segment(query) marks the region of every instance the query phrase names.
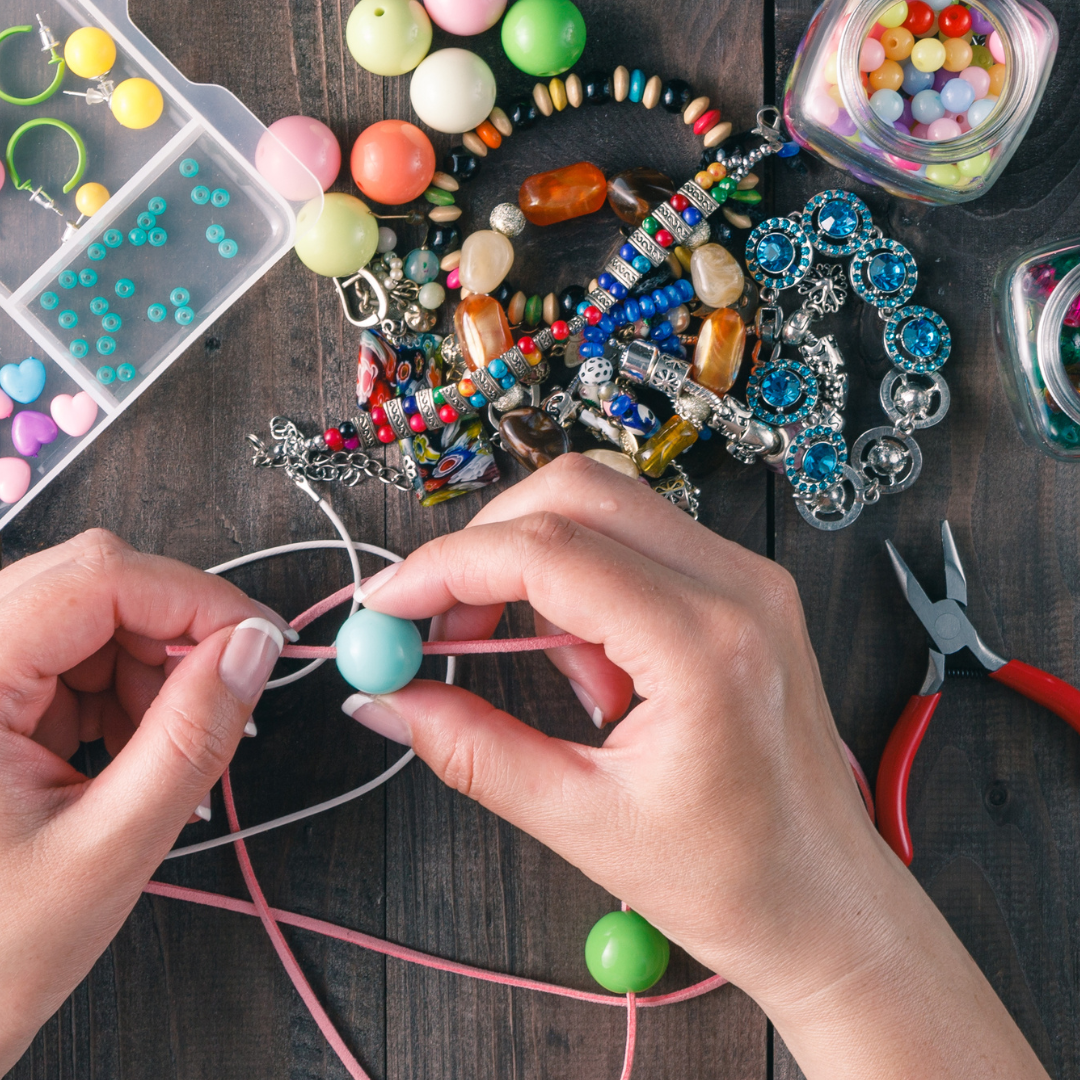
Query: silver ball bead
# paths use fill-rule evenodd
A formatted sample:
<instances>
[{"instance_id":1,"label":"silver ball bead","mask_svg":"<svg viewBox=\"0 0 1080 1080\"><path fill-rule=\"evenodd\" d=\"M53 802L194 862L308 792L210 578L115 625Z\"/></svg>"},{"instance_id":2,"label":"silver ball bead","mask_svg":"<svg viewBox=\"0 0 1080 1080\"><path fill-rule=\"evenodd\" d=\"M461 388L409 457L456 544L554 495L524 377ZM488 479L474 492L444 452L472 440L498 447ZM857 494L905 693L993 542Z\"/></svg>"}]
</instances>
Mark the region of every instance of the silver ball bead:
<instances>
[{"instance_id":1,"label":"silver ball bead","mask_svg":"<svg viewBox=\"0 0 1080 1080\"><path fill-rule=\"evenodd\" d=\"M815 509L823 513L837 513L843 511L846 498L845 490L843 484L835 484L819 494L814 503Z\"/></svg>"},{"instance_id":2,"label":"silver ball bead","mask_svg":"<svg viewBox=\"0 0 1080 1080\"><path fill-rule=\"evenodd\" d=\"M492 210L489 220L492 229L508 237L516 237L522 233L526 224L525 216L518 206L512 203L503 203L498 205Z\"/></svg>"},{"instance_id":3,"label":"silver ball bead","mask_svg":"<svg viewBox=\"0 0 1080 1080\"><path fill-rule=\"evenodd\" d=\"M891 439L882 439L872 447L867 457L868 464L877 472L887 476L893 476L901 472L906 463L908 455L906 447Z\"/></svg>"},{"instance_id":4,"label":"silver ball bead","mask_svg":"<svg viewBox=\"0 0 1080 1080\"><path fill-rule=\"evenodd\" d=\"M917 416L924 415L928 412L931 402L931 396L928 390L909 384L897 393L894 398L894 402L903 413Z\"/></svg>"}]
</instances>

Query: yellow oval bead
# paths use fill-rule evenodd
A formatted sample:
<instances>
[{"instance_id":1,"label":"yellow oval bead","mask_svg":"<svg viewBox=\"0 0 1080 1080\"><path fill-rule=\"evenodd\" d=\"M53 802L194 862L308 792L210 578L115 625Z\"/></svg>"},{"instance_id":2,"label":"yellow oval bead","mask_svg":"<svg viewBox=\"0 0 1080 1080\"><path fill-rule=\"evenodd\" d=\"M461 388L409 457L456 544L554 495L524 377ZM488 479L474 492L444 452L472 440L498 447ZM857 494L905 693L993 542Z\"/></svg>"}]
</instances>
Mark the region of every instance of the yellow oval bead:
<instances>
[{"instance_id":1,"label":"yellow oval bead","mask_svg":"<svg viewBox=\"0 0 1080 1080\"><path fill-rule=\"evenodd\" d=\"M565 83L560 78L556 77L551 79L548 85L549 91L554 109L560 112L566 109L568 104L568 100Z\"/></svg>"}]
</instances>

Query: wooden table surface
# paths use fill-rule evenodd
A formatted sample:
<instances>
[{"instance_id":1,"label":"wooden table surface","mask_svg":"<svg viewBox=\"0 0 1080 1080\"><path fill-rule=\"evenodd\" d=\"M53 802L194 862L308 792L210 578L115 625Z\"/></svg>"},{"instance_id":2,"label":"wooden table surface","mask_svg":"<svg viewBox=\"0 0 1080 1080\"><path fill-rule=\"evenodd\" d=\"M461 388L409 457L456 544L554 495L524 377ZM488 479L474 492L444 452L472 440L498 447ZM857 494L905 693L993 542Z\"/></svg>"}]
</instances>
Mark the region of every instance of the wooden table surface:
<instances>
[{"instance_id":1,"label":"wooden table surface","mask_svg":"<svg viewBox=\"0 0 1080 1080\"><path fill-rule=\"evenodd\" d=\"M868 509L853 529L831 536L803 524L784 486L720 453L716 471L703 478L703 522L718 532L777 559L797 577L837 724L872 779L889 730L924 675L925 638L895 584L882 542L892 536L922 579L942 588L938 520L949 517L970 576L971 615L993 649L1078 681L1080 668L1074 642L1080 611L1080 471L1048 460L1021 443L1001 387L990 326L993 273L1011 252L1080 232L1079 8L1065 0L1047 0L1061 27L1062 47L1045 101L1023 146L991 194L970 205L929 210L859 186L814 159L803 176L776 164L765 169L766 206L787 214L824 187L854 188L920 263L919 301L934 306L954 330L952 415L921 438L926 468L913 491ZM243 438L281 412L313 431L348 414L355 374L356 331L343 321L332 287L288 256L3 533L5 563L99 525L145 549L204 566L276 543L330 536L326 521L282 476L252 471ZM982 967L1054 1078L1080 1076L1080 888L1080 739L1054 717L991 682L950 683L911 777L915 872ZM589 989L581 948L589 928L615 901L537 843L443 786L418 762L375 794L249 845L271 903L463 961ZM144 897L117 939L10 1075L18 1080L346 1077L293 990L256 919ZM297 931L286 936L358 1058L377 1080L617 1077L622 1061L625 1013L430 972ZM343 45L350 0L170 0L132 0L133 17L189 78L228 86L266 122L297 112L325 119L348 147L365 126L383 117L410 117L407 79L382 79L358 69ZM625 65L688 80L745 128L763 101L775 101L814 1L579 0L590 34L580 71ZM260 736L241 745L233 770L242 822L250 824L328 798L376 775L401 752L340 716L343 683L327 669L302 685L268 695L257 714ZM616 106L565 114L509 141L466 194L467 221L480 221L531 172L588 158L610 173L638 164L681 178L694 172L700 142L669 114ZM642 1015L637 1064L639 1077L795 1078L800 1073L754 1003L729 986L700 1000ZM599 741L567 685L541 657L484 658L464 665L461 682L547 732L581 741ZM465 523L491 491L429 509L374 482L332 497L355 537L403 552ZM513 281L541 294L591 276L615 229L609 211L519 241ZM252 594L291 615L347 581L346 560L335 552L274 561L235 575ZM246 897L233 852L222 849L163 866L160 879ZM861 324L849 306L841 323L852 371L851 432L876 424L876 383L864 378L857 348ZM470 42L495 68L502 97L531 87L488 35ZM703 975L698 965L677 954L662 987L675 988ZM216 792L214 822L185 830L189 842L224 830L224 809ZM101 768L100 748L89 747L83 766ZM529 619L514 611L510 631L528 632Z\"/></svg>"}]
</instances>

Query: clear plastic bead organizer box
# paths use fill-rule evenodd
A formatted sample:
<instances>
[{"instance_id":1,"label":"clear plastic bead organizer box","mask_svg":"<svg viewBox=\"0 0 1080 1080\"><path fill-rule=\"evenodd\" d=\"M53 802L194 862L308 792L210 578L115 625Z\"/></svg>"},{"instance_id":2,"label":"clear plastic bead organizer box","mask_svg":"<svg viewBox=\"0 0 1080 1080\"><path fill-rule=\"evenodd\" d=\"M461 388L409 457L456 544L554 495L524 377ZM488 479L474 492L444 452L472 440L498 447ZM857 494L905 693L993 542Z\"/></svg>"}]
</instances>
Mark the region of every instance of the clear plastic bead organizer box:
<instances>
[{"instance_id":1,"label":"clear plastic bead organizer box","mask_svg":"<svg viewBox=\"0 0 1080 1080\"><path fill-rule=\"evenodd\" d=\"M0 25L0 155L6 175L0 190L0 529L143 392L212 322L294 245L298 207L323 193L319 184L278 142L273 151L292 160L307 197L290 203L256 170L257 149L275 136L225 88L188 82L130 21L125 0L5 0ZM61 84L44 100L37 100L55 84L70 36L84 26L103 31L115 42L116 60L101 78L81 77L65 62ZM139 130L122 124L117 115L143 123L160 102L160 117ZM97 212L81 219L78 207L90 203ZM80 167L80 140L85 150L83 174L72 184ZM110 57L101 34L90 42Z\"/></svg>"}]
</instances>

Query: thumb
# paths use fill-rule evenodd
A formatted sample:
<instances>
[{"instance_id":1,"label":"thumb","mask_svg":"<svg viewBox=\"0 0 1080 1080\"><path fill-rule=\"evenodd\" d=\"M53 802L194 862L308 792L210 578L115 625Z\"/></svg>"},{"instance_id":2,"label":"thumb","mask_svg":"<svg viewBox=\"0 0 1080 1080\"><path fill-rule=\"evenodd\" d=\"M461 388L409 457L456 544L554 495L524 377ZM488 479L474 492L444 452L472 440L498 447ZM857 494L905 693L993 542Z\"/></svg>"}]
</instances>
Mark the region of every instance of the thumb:
<instances>
[{"instance_id":1,"label":"thumb","mask_svg":"<svg viewBox=\"0 0 1080 1080\"><path fill-rule=\"evenodd\" d=\"M437 682L415 680L399 692L374 698L356 693L345 702L342 709L360 723L394 741L410 745L444 783L471 798L574 862L575 837L581 833L583 823L596 819L594 808L604 803L609 784L595 749L549 737L464 689Z\"/></svg>"},{"instance_id":2,"label":"thumb","mask_svg":"<svg viewBox=\"0 0 1080 1080\"><path fill-rule=\"evenodd\" d=\"M185 657L163 684L128 744L93 782L71 812L76 815L89 844L113 859L131 860L152 870L166 853L204 795L220 777L233 756L247 722L285 643L281 631L267 619L255 618L211 635Z\"/></svg>"}]
</instances>

